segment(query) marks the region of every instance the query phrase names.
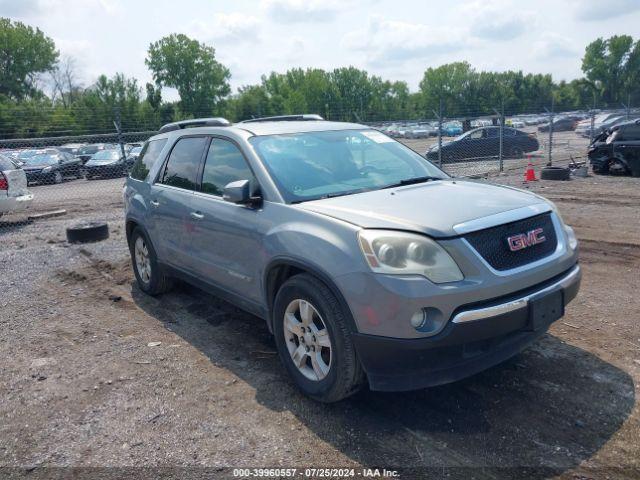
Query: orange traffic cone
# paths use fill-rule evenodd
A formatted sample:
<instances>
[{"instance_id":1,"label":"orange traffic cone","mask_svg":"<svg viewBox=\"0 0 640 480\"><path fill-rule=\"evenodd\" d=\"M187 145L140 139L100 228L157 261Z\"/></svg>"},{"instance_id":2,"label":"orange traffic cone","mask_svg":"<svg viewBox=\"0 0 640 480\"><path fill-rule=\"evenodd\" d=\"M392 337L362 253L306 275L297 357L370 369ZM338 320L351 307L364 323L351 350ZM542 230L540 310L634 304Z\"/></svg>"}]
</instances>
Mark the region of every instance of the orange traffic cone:
<instances>
[{"instance_id":1,"label":"orange traffic cone","mask_svg":"<svg viewBox=\"0 0 640 480\"><path fill-rule=\"evenodd\" d=\"M524 181L527 182L533 181L537 181L532 163L528 163L528 165L524 175Z\"/></svg>"}]
</instances>

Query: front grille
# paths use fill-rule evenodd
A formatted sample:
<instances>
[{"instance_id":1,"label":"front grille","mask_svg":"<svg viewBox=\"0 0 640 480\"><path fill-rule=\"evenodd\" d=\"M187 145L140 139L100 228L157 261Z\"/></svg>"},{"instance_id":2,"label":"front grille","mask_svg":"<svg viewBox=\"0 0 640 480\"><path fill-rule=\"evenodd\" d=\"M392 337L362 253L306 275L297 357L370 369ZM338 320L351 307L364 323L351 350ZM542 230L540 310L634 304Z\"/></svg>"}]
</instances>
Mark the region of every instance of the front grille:
<instances>
[{"instance_id":1,"label":"front grille","mask_svg":"<svg viewBox=\"0 0 640 480\"><path fill-rule=\"evenodd\" d=\"M525 219L470 233L464 237L492 268L501 271L516 268L538 260L550 255L556 250L557 239L550 212ZM543 242L517 251L511 251L507 238L519 234L525 234L537 228L543 228L542 235L547 239Z\"/></svg>"}]
</instances>

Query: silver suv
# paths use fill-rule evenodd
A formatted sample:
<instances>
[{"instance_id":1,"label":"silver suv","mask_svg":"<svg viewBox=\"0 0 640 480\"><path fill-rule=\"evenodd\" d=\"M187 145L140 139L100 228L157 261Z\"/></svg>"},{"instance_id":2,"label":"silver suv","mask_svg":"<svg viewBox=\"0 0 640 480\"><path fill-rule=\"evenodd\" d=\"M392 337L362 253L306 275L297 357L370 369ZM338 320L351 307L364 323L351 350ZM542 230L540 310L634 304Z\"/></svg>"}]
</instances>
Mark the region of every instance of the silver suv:
<instances>
[{"instance_id":1,"label":"silver suv","mask_svg":"<svg viewBox=\"0 0 640 480\"><path fill-rule=\"evenodd\" d=\"M506 360L544 334L578 292L580 277L577 240L572 229L565 225L553 204L530 192L452 178L413 151L380 132L363 125L325 121L314 115L302 115L250 120L232 125L224 119L199 119L166 125L146 143L125 185L126 231L138 287L152 296L167 291L175 278L195 284L266 320L282 360L297 386L307 395L325 402L341 400L366 383L374 390L409 390L455 381Z\"/></svg>"}]
</instances>

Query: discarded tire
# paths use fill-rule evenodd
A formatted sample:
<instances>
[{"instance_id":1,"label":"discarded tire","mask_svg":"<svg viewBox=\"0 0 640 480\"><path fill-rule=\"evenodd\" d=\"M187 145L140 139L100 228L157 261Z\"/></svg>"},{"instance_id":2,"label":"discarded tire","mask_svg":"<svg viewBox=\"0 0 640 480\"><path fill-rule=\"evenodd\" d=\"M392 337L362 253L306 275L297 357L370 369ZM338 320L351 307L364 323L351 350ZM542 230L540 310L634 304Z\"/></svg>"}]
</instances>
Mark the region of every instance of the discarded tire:
<instances>
[{"instance_id":1,"label":"discarded tire","mask_svg":"<svg viewBox=\"0 0 640 480\"><path fill-rule=\"evenodd\" d=\"M107 239L109 236L108 224L101 222L86 222L88 223L83 223L70 227L66 229L66 234L68 242L73 243L84 243L95 242Z\"/></svg>"},{"instance_id":2,"label":"discarded tire","mask_svg":"<svg viewBox=\"0 0 640 480\"><path fill-rule=\"evenodd\" d=\"M548 166L549 167L544 167L541 171L541 179L546 180L570 180L570 172L569 168Z\"/></svg>"}]
</instances>

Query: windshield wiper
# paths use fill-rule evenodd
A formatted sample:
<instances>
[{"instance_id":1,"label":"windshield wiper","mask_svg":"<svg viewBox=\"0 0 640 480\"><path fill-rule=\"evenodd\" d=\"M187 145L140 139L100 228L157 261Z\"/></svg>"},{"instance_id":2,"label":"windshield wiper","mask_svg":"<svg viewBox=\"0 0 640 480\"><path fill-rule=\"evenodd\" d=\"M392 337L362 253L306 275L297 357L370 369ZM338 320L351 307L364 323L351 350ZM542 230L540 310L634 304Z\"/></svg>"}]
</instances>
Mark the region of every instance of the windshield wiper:
<instances>
[{"instance_id":1,"label":"windshield wiper","mask_svg":"<svg viewBox=\"0 0 640 480\"><path fill-rule=\"evenodd\" d=\"M399 182L382 187L383 188L391 188L409 185L427 182L432 181L442 180L442 177L428 176L421 176L423 177L418 177L400 180Z\"/></svg>"}]
</instances>

